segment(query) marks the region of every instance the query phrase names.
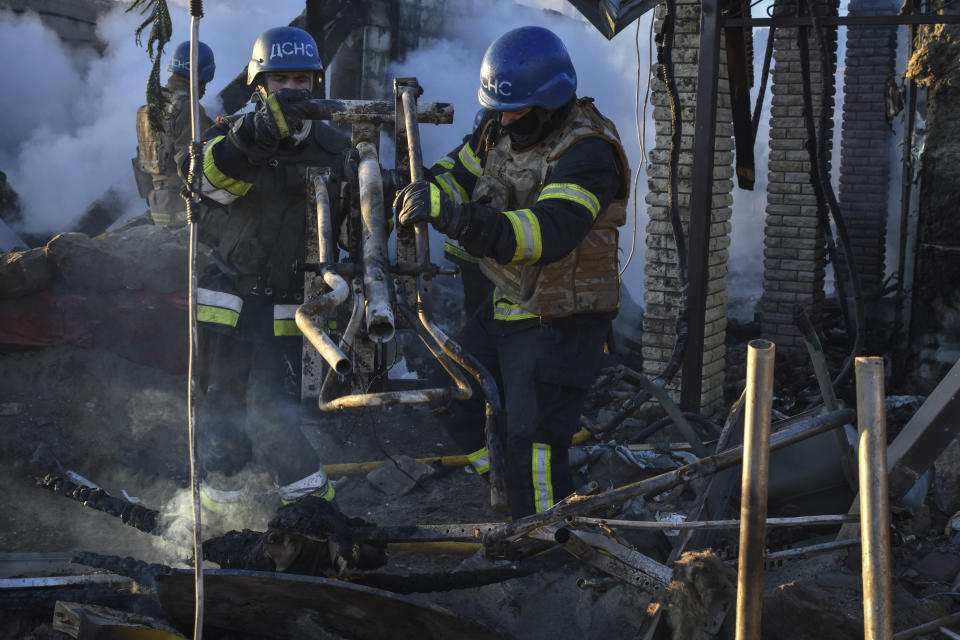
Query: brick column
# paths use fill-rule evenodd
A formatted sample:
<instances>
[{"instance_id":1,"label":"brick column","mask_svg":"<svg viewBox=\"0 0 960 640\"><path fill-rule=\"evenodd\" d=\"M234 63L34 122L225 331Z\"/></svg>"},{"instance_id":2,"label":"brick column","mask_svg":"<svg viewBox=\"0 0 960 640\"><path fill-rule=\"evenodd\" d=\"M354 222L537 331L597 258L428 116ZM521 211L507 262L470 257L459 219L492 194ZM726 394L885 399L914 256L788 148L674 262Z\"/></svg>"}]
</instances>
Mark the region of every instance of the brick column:
<instances>
[{"instance_id":1,"label":"brick column","mask_svg":"<svg viewBox=\"0 0 960 640\"><path fill-rule=\"evenodd\" d=\"M810 176L809 154L806 147L807 133L804 117L801 62L796 28L777 28L774 38L774 67L772 71L769 164L764 252L764 273L761 327L763 336L776 343L778 355L800 355L805 353L804 341L793 321L793 304L802 304L816 327L822 322L824 293L825 239L818 221L817 204ZM819 125L819 108L823 97L820 68L821 50L811 27L808 32L814 122ZM824 27L830 67L836 66L836 30ZM796 0L775 0L775 15L797 15ZM837 0L817 2L821 15L836 14ZM830 90L826 98L832 105L834 94L832 74ZM827 134L828 142L832 137L832 117ZM829 160L830 148L824 152Z\"/></svg>"},{"instance_id":2,"label":"brick column","mask_svg":"<svg viewBox=\"0 0 960 640\"><path fill-rule=\"evenodd\" d=\"M840 209L847 228L868 317L873 313L872 309L883 284L892 137L892 130L885 117L885 82L895 71L897 29L893 26L861 26L847 28L844 88L839 197ZM899 7L888 0L853 0L849 6L849 15L894 15Z\"/></svg>"},{"instance_id":3,"label":"brick column","mask_svg":"<svg viewBox=\"0 0 960 640\"><path fill-rule=\"evenodd\" d=\"M681 295L676 253L667 200L670 151L670 110L665 84L657 79L653 87L651 98L656 129L656 142L648 165L649 190L646 200L649 219L647 226L643 334L643 372L652 379L660 375L671 358L676 340L676 321ZM701 393L701 411L708 415L722 407L725 369L725 345L728 257L732 197L733 155L732 127L726 65L722 62L720 67L710 248ZM695 0L678 0L675 25L674 72L682 118L682 137L679 162L678 205L686 234L689 217L694 120L697 86L697 62L699 42L699 2ZM667 387L674 399L679 399L680 372ZM662 20L662 4L656 11L658 30Z\"/></svg>"}]
</instances>

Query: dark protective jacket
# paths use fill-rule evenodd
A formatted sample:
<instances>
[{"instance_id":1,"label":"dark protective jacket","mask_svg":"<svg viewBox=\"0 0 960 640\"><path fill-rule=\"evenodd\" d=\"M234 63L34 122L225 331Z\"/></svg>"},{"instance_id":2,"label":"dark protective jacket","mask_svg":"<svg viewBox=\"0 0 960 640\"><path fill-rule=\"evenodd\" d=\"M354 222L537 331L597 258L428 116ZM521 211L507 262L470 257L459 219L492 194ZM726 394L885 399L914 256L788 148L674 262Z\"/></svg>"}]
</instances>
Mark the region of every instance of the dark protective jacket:
<instances>
[{"instance_id":1,"label":"dark protective jacket","mask_svg":"<svg viewBox=\"0 0 960 640\"><path fill-rule=\"evenodd\" d=\"M508 133L498 126L495 112L490 112L468 141L432 167L436 183L456 202L473 202L470 225L460 238L462 247L448 246L446 253L462 264L475 258L486 277L496 286L493 296L493 319L511 322L615 311L619 302L618 251L618 227L624 223L629 181L627 162L614 125L597 111L588 97L574 103L561 124L543 140L527 150L513 151Z\"/></svg>"},{"instance_id":2,"label":"dark protective jacket","mask_svg":"<svg viewBox=\"0 0 960 640\"><path fill-rule=\"evenodd\" d=\"M238 133L243 126L243 119L252 113L224 119L205 133L202 193L211 206L199 224L200 240L211 248L218 273L204 279L198 292L198 320L236 327L245 295L265 296L274 301L273 335L299 335L292 317L302 299L302 275L295 274L295 264L304 260L307 205L306 171L308 167L329 167L338 183L342 164L342 153L349 145L349 139L339 131L319 121L313 121L300 141L286 141L274 154L255 165L248 160L243 139Z\"/></svg>"},{"instance_id":3,"label":"dark protective jacket","mask_svg":"<svg viewBox=\"0 0 960 640\"><path fill-rule=\"evenodd\" d=\"M184 185L178 174L177 154L187 148L192 140L192 133L189 80L181 75L173 74L162 91L166 102L163 119L163 132L158 134L150 129L146 106L141 106L137 113L137 134L138 140L137 157L134 161L134 170L140 195L147 199L151 218L155 224L178 225L187 223L185 201L181 195ZM200 113L200 131L208 129L213 123L201 106Z\"/></svg>"}]
</instances>

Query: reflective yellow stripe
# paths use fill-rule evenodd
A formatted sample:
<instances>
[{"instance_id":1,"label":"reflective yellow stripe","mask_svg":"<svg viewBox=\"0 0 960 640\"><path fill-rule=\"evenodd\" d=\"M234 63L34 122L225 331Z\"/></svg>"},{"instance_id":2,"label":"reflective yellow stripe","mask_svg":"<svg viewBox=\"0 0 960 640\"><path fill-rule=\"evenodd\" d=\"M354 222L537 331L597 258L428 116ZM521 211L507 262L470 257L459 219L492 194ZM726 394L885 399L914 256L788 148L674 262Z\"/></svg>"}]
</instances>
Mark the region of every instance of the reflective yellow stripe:
<instances>
[{"instance_id":1,"label":"reflective yellow stripe","mask_svg":"<svg viewBox=\"0 0 960 640\"><path fill-rule=\"evenodd\" d=\"M197 288L197 318L199 322L206 322L235 327L244 301L238 296L227 293L204 288Z\"/></svg>"},{"instance_id":2,"label":"reflective yellow stripe","mask_svg":"<svg viewBox=\"0 0 960 640\"><path fill-rule=\"evenodd\" d=\"M430 218L438 218L440 213L441 191L435 184L429 182L430 192L430 201L431 205L430 210Z\"/></svg>"},{"instance_id":3,"label":"reflective yellow stripe","mask_svg":"<svg viewBox=\"0 0 960 640\"><path fill-rule=\"evenodd\" d=\"M479 159L470 147L469 143L464 143L459 153L458 157L461 162L469 172L478 177L482 176L483 169Z\"/></svg>"},{"instance_id":4,"label":"reflective yellow stripe","mask_svg":"<svg viewBox=\"0 0 960 640\"><path fill-rule=\"evenodd\" d=\"M197 304L197 321L224 325L232 327L236 327L240 313L227 309Z\"/></svg>"},{"instance_id":5,"label":"reflective yellow stripe","mask_svg":"<svg viewBox=\"0 0 960 640\"><path fill-rule=\"evenodd\" d=\"M495 288L493 300L494 306L494 319L505 321L515 321L540 317L535 314L527 312L507 298L500 294L499 288Z\"/></svg>"},{"instance_id":6,"label":"reflective yellow stripe","mask_svg":"<svg viewBox=\"0 0 960 640\"><path fill-rule=\"evenodd\" d=\"M449 156L445 156L436 162L435 164L440 166L448 170L454 168L454 160Z\"/></svg>"},{"instance_id":7,"label":"reflective yellow stripe","mask_svg":"<svg viewBox=\"0 0 960 640\"><path fill-rule=\"evenodd\" d=\"M551 472L551 445L540 443L532 443L532 457L531 461L535 511L539 513L551 508L554 504L554 499Z\"/></svg>"},{"instance_id":8,"label":"reflective yellow stripe","mask_svg":"<svg viewBox=\"0 0 960 640\"><path fill-rule=\"evenodd\" d=\"M323 488L307 495L321 498L328 501L332 501L335 497L335 487L328 481ZM281 502L284 506L290 504L297 499L290 499L281 497Z\"/></svg>"},{"instance_id":9,"label":"reflective yellow stripe","mask_svg":"<svg viewBox=\"0 0 960 640\"><path fill-rule=\"evenodd\" d=\"M270 94L268 97L266 102L275 122L277 125L280 138L285 138L290 135L290 131L283 113L275 94Z\"/></svg>"},{"instance_id":10,"label":"reflective yellow stripe","mask_svg":"<svg viewBox=\"0 0 960 640\"><path fill-rule=\"evenodd\" d=\"M220 171L215 163L212 151L214 147L224 139L224 136L218 136L211 141L207 146L204 153L204 175L211 186L224 190L231 194L238 196L245 196L252 186L252 183L242 181L231 178Z\"/></svg>"},{"instance_id":11,"label":"reflective yellow stripe","mask_svg":"<svg viewBox=\"0 0 960 640\"><path fill-rule=\"evenodd\" d=\"M444 241L444 253L449 256L455 257L461 260L472 263L479 263L480 259L472 255L462 248L448 241Z\"/></svg>"},{"instance_id":12,"label":"reflective yellow stripe","mask_svg":"<svg viewBox=\"0 0 960 640\"><path fill-rule=\"evenodd\" d=\"M154 224L164 225L165 224L172 224L187 223L187 215L186 211L183 211L169 214L150 211L150 217Z\"/></svg>"},{"instance_id":13,"label":"reflective yellow stripe","mask_svg":"<svg viewBox=\"0 0 960 640\"><path fill-rule=\"evenodd\" d=\"M469 199L466 191L457 181L451 173L443 173L435 178L438 184L451 199L455 203L462 203Z\"/></svg>"},{"instance_id":14,"label":"reflective yellow stripe","mask_svg":"<svg viewBox=\"0 0 960 640\"><path fill-rule=\"evenodd\" d=\"M273 317L274 336L295 336L302 335L295 321L295 313L300 305L274 305Z\"/></svg>"},{"instance_id":15,"label":"reflective yellow stripe","mask_svg":"<svg viewBox=\"0 0 960 640\"><path fill-rule=\"evenodd\" d=\"M586 208L595 220L599 212L599 202L596 196L589 191L573 183L551 183L544 187L539 196L537 202L554 198L559 199L563 199L577 203Z\"/></svg>"},{"instance_id":16,"label":"reflective yellow stripe","mask_svg":"<svg viewBox=\"0 0 960 640\"><path fill-rule=\"evenodd\" d=\"M534 213L529 209L502 212L511 221L516 241L516 250L509 263L527 265L535 263L542 256L542 239L539 221Z\"/></svg>"},{"instance_id":17,"label":"reflective yellow stripe","mask_svg":"<svg viewBox=\"0 0 960 640\"><path fill-rule=\"evenodd\" d=\"M490 467L489 460L489 454L488 449L485 447L467 455L469 461L476 472L482 474L488 472Z\"/></svg>"}]
</instances>

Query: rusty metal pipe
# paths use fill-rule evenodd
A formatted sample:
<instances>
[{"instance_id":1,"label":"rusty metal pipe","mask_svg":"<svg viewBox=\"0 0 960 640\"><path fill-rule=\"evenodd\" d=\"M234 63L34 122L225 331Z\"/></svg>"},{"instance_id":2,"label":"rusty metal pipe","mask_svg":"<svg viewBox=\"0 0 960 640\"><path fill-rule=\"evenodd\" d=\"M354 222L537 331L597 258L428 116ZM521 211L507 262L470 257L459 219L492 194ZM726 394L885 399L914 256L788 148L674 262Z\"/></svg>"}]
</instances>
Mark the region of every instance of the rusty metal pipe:
<instances>
[{"instance_id":1,"label":"rusty metal pipe","mask_svg":"<svg viewBox=\"0 0 960 640\"><path fill-rule=\"evenodd\" d=\"M862 574L864 601L864 640L889 640L893 638L892 623L892 603L890 579L891 562L889 532L889 513L886 452L886 431L884 401L884 363L881 357L856 357L855 364L858 413L859 447L859 486L861 501Z\"/></svg>"},{"instance_id":2,"label":"rusty metal pipe","mask_svg":"<svg viewBox=\"0 0 960 640\"><path fill-rule=\"evenodd\" d=\"M389 256L387 242L387 227L384 215L384 201L382 180L377 149L371 142L360 142L356 147L360 157L358 170L362 225L362 250L364 289L366 300L366 324L368 336L377 343L389 342L394 336L395 332L394 314L390 298Z\"/></svg>"},{"instance_id":3,"label":"rusty metal pipe","mask_svg":"<svg viewBox=\"0 0 960 640\"><path fill-rule=\"evenodd\" d=\"M747 355L745 431L742 479L738 571L738 584L736 610L736 640L753 640L760 637L767 500L767 488L769 469L771 412L772 406L775 345L767 340L753 340L748 344Z\"/></svg>"},{"instance_id":4,"label":"rusty metal pipe","mask_svg":"<svg viewBox=\"0 0 960 640\"><path fill-rule=\"evenodd\" d=\"M541 526L572 516L582 515L606 506L620 503L632 497L658 494L694 479L708 477L720 471L740 464L743 458L742 447L737 446L663 474L611 489L600 494L571 497L548 510L512 521L488 533L484 544L494 544L522 535ZM849 423L855 416L854 410L847 408L813 417L774 433L770 438L769 446L771 451L783 448Z\"/></svg>"},{"instance_id":5,"label":"rusty metal pipe","mask_svg":"<svg viewBox=\"0 0 960 640\"><path fill-rule=\"evenodd\" d=\"M351 363L332 339L321 328L316 325L311 316L318 315L341 304L347 299L349 292L347 282L333 270L325 269L322 274L324 281L332 290L299 306L295 314L295 320L296 324L303 334L316 349L333 370L342 375L349 373L352 367Z\"/></svg>"},{"instance_id":6,"label":"rusty metal pipe","mask_svg":"<svg viewBox=\"0 0 960 640\"><path fill-rule=\"evenodd\" d=\"M416 95L414 87L404 87L400 90L406 128L411 182L424 180L421 146L417 116L418 106L416 100ZM426 222L421 222L414 225L416 259L419 264L425 266L430 263L428 226ZM418 278L418 292L421 298L429 295L429 288L426 284L426 280L422 274Z\"/></svg>"},{"instance_id":7,"label":"rusty metal pipe","mask_svg":"<svg viewBox=\"0 0 960 640\"><path fill-rule=\"evenodd\" d=\"M379 125L395 122L396 104L392 101L312 99L285 106L291 116L302 119L323 120L338 124L359 122ZM453 123L454 105L450 103L421 103L417 105L415 121L434 124L449 124Z\"/></svg>"},{"instance_id":8,"label":"rusty metal pipe","mask_svg":"<svg viewBox=\"0 0 960 640\"><path fill-rule=\"evenodd\" d=\"M332 212L327 184L328 175L316 173L311 176L316 205L316 213L318 237L318 262L325 265L331 263L335 260L336 254L334 241L335 235L332 217Z\"/></svg>"}]
</instances>

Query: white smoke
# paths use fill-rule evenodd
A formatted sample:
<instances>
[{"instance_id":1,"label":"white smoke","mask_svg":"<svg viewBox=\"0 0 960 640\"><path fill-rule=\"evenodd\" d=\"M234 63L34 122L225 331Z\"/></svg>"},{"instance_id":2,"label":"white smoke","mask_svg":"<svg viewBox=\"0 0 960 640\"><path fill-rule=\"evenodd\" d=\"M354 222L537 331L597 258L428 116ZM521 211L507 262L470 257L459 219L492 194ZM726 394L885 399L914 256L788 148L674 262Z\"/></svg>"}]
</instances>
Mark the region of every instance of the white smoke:
<instances>
[{"instance_id":1,"label":"white smoke","mask_svg":"<svg viewBox=\"0 0 960 640\"><path fill-rule=\"evenodd\" d=\"M136 154L135 112L145 101L145 87L152 64L144 47L138 47L133 34L145 16L126 12L129 2L117 2L117 7L98 19L97 36L106 46L101 57L89 49L71 49L62 44L56 33L42 24L36 14L0 12L0 54L6 62L0 69L0 78L7 89L0 95L4 123L0 130L0 167L20 197L23 221L19 231L42 236L72 230L89 206L111 190L122 199L126 215L143 213L147 206L137 194L130 161ZM214 49L218 70L203 102L212 117L219 111L215 94L246 66L255 37L268 27L286 24L303 10L303 1L283 0L267 4L250 0L208 1L200 25L200 38ZM169 3L174 32L161 60L161 82L166 82L169 57L178 42L189 39L189 17L185 1L175 0ZM143 34L142 42L145 46L149 27Z\"/></svg>"}]
</instances>

